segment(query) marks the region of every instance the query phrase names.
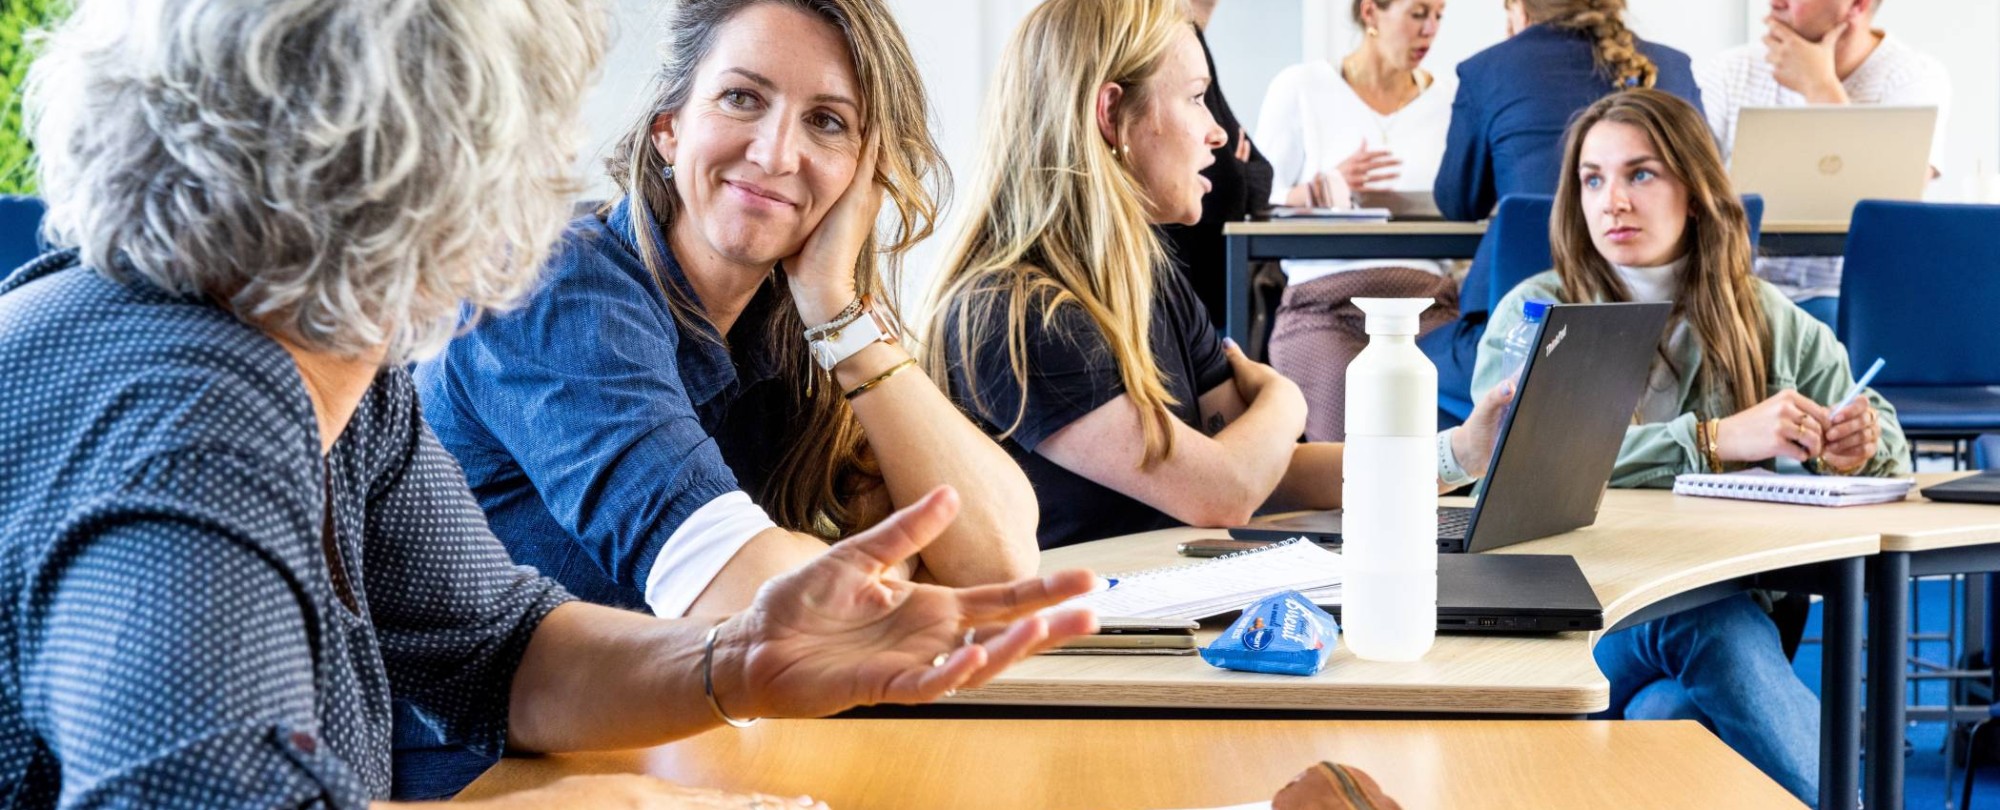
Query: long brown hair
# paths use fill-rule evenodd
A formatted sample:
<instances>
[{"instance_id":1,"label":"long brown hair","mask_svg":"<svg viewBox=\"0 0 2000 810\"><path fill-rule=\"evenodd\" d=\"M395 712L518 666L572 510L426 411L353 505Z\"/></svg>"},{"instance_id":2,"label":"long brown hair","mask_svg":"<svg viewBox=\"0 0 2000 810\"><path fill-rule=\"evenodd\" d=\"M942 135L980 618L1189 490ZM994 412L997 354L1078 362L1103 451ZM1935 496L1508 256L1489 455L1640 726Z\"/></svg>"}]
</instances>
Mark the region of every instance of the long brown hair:
<instances>
[{"instance_id":1,"label":"long brown hair","mask_svg":"<svg viewBox=\"0 0 2000 810\"><path fill-rule=\"evenodd\" d=\"M1653 61L1638 50L1634 36L1623 22L1626 0L1511 0L1523 4L1527 18L1532 22L1579 33L1591 38L1597 70L1616 88L1653 87L1657 78L1657 68Z\"/></svg>"},{"instance_id":2,"label":"long brown hair","mask_svg":"<svg viewBox=\"0 0 2000 810\"><path fill-rule=\"evenodd\" d=\"M1595 248L1581 200L1579 168L1583 140L1593 127L1606 121L1630 125L1645 133L1662 161L1666 173L1687 188L1691 220L1684 236L1686 260L1680 272L1675 316L1685 318L1703 350L1698 382L1712 394L1727 393L1725 417L1763 400L1769 364L1770 334L1752 270L1753 257L1746 211L1732 189L1724 165L1702 114L1686 101L1660 90L1639 89L1610 95L1589 106L1570 126L1565 140L1563 169L1550 227L1551 247L1565 302L1628 301L1631 294L1609 262Z\"/></svg>"},{"instance_id":3,"label":"long brown hair","mask_svg":"<svg viewBox=\"0 0 2000 810\"><path fill-rule=\"evenodd\" d=\"M872 234L858 256L855 272L857 293L897 312L902 258L910 247L931 235L949 189L948 170L928 125L930 116L922 81L903 35L882 0L680 0L669 17L669 55L655 78L651 104L633 121L606 166L629 200L640 256L677 319L709 328L694 330L705 336L716 331L706 314L681 286L664 282L665 258L644 230L649 219L665 230L682 211L673 183L662 175L667 163L651 142L655 120L683 109L690 97L698 68L712 49L722 27L739 13L761 3L776 3L803 11L833 25L845 38L860 87L864 136L880 139L876 178L897 215L886 246ZM781 300L762 327L762 341L779 368L780 381L793 392L796 420L773 427L769 440L785 448L763 494L763 505L781 527L836 538L857 529L860 516L847 506L853 495L879 478L879 470L865 453L861 427L832 384L825 383L801 336L806 327L790 297L785 274L774 271L772 281Z\"/></svg>"},{"instance_id":4,"label":"long brown hair","mask_svg":"<svg viewBox=\"0 0 2000 810\"><path fill-rule=\"evenodd\" d=\"M1063 306L1079 306L1102 334L1116 362L1122 384L1139 413L1144 443L1143 468L1172 453L1172 396L1166 389L1149 343L1152 302L1165 252L1146 215L1144 191L1099 131L1095 116L1098 89L1109 81L1125 89L1118 110L1120 135L1146 109L1145 81L1155 74L1176 38L1192 31L1179 0L1050 0L1035 8L1018 28L1003 58L983 116L987 137L970 210L942 268L923 356L934 379L948 380L953 339L971 402L980 403L974 348L980 341L1005 339L1015 384L1025 392L1028 373L1025 342L1031 308L1047 321ZM1004 323L992 316L991 295L1007 301ZM1024 395L1007 433L1017 427L1025 413Z\"/></svg>"}]
</instances>

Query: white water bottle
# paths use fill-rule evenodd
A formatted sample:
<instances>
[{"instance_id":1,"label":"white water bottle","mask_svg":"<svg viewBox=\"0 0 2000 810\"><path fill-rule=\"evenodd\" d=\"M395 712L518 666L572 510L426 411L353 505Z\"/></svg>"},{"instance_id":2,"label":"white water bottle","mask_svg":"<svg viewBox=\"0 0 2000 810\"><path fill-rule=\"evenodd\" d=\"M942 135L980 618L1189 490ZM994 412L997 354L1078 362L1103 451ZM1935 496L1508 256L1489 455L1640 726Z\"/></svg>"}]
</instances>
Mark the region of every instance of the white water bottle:
<instances>
[{"instance_id":1,"label":"white water bottle","mask_svg":"<svg viewBox=\"0 0 2000 810\"><path fill-rule=\"evenodd\" d=\"M1435 640L1437 583L1436 368L1415 345L1420 313L1432 304L1432 299L1354 298L1354 302L1365 314L1370 343L1347 368L1342 503L1344 573L1342 633L1355 656L1368 660L1413 661L1422 657Z\"/></svg>"}]
</instances>

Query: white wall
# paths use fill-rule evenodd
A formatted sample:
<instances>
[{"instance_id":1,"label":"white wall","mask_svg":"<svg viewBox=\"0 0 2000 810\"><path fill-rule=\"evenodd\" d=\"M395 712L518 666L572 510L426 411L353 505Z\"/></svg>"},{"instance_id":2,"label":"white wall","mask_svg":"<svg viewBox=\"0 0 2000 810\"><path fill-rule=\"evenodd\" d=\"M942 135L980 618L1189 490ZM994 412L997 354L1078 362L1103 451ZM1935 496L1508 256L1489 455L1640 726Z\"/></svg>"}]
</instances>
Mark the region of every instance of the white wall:
<instances>
[{"instance_id":1,"label":"white wall","mask_svg":"<svg viewBox=\"0 0 2000 810\"><path fill-rule=\"evenodd\" d=\"M1989 174L2000 171L2000 38L2000 4L1990 0L1888 0L1877 24L1945 62L1955 84L1943 178L1932 186L1932 199L1963 200L1975 166ZM979 113L989 78L1014 27L1036 0L888 0L907 36L930 92L937 137L962 186L969 180L979 147ZM1208 33L1224 92L1239 119L1253 127L1266 85L1281 68L1308 58L1336 57L1351 50L1357 38L1348 16L1351 0L1222 0ZM593 145L580 165L600 197L612 189L601 173L602 147L630 122L658 59L665 0L616 0L620 33L602 79L586 103L585 122ZM1696 59L1761 37L1765 0L1630 0L1629 22L1640 36L1681 49ZM1438 42L1424 65L1433 72L1448 73L1463 59L1503 39L1505 24L1500 0L1450 0ZM914 250L906 292L924 289L948 237L941 235Z\"/></svg>"}]
</instances>

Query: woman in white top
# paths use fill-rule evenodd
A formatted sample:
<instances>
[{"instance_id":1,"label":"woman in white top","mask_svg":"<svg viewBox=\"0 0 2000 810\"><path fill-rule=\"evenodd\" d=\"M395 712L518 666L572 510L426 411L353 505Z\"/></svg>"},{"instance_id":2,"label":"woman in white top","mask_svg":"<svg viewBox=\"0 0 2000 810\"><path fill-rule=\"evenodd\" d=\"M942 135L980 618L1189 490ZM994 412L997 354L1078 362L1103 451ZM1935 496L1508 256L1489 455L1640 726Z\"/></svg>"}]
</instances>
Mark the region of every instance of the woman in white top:
<instances>
[{"instance_id":1,"label":"woman in white top","mask_svg":"<svg viewBox=\"0 0 2000 810\"><path fill-rule=\"evenodd\" d=\"M1445 0L1352 0L1351 16L1365 34L1359 46L1336 63L1318 60L1286 68L1273 80L1262 106L1254 136L1275 170L1271 204L1347 208L1370 191L1430 192L1444 151L1455 87L1448 78L1436 77L1419 67L1437 35ZM1422 259L1370 260L1292 260L1281 263L1288 281L1269 345L1271 364L1301 385L1311 408L1306 435L1316 441L1340 441L1343 436L1344 369L1366 341L1361 313L1347 302L1357 296L1439 298L1423 321L1425 331L1455 318L1456 285L1441 262Z\"/></svg>"}]
</instances>

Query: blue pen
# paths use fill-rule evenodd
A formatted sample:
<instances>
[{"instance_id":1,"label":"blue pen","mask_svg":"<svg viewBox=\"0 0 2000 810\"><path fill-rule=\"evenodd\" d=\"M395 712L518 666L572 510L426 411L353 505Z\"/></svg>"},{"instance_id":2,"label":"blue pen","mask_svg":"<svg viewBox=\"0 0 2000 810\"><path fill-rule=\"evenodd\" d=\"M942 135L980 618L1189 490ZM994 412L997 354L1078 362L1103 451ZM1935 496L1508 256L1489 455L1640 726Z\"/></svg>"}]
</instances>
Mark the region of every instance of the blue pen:
<instances>
[{"instance_id":1,"label":"blue pen","mask_svg":"<svg viewBox=\"0 0 2000 810\"><path fill-rule=\"evenodd\" d=\"M1117 586L1119 582L1117 578L1104 577L1106 584L1105 589L1107 590Z\"/></svg>"},{"instance_id":2,"label":"blue pen","mask_svg":"<svg viewBox=\"0 0 2000 810\"><path fill-rule=\"evenodd\" d=\"M1855 383L1849 392L1832 408L1830 412L1838 412L1854 401L1872 381L1885 364L1885 359L1879 357Z\"/></svg>"}]
</instances>

